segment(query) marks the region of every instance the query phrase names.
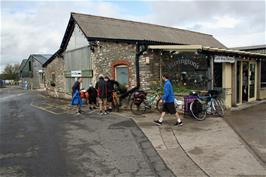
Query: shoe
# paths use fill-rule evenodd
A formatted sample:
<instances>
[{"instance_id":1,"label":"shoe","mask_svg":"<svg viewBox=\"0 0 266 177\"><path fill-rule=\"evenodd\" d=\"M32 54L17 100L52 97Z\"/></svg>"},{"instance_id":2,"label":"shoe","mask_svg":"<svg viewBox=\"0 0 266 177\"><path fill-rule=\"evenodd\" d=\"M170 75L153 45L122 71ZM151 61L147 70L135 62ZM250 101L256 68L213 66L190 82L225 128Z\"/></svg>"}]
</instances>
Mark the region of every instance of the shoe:
<instances>
[{"instance_id":1,"label":"shoe","mask_svg":"<svg viewBox=\"0 0 266 177\"><path fill-rule=\"evenodd\" d=\"M105 111L103 114L106 115L109 113Z\"/></svg>"},{"instance_id":2,"label":"shoe","mask_svg":"<svg viewBox=\"0 0 266 177\"><path fill-rule=\"evenodd\" d=\"M76 115L80 115L81 113L80 112L76 112Z\"/></svg>"},{"instance_id":3,"label":"shoe","mask_svg":"<svg viewBox=\"0 0 266 177\"><path fill-rule=\"evenodd\" d=\"M177 122L173 125L178 126L182 126L183 124L182 120L181 122Z\"/></svg>"},{"instance_id":4,"label":"shoe","mask_svg":"<svg viewBox=\"0 0 266 177\"><path fill-rule=\"evenodd\" d=\"M162 125L162 124L163 123L158 120L154 120L154 123L159 126Z\"/></svg>"}]
</instances>

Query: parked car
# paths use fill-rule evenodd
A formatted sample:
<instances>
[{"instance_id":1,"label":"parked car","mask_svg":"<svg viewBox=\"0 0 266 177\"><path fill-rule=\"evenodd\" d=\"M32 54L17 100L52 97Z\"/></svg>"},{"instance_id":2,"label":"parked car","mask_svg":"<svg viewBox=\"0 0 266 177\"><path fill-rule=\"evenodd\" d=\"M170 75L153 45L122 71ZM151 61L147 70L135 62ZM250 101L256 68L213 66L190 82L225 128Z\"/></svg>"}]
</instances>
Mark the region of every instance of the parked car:
<instances>
[{"instance_id":1,"label":"parked car","mask_svg":"<svg viewBox=\"0 0 266 177\"><path fill-rule=\"evenodd\" d=\"M0 88L4 88L5 86L5 81L4 80L0 80Z\"/></svg>"}]
</instances>

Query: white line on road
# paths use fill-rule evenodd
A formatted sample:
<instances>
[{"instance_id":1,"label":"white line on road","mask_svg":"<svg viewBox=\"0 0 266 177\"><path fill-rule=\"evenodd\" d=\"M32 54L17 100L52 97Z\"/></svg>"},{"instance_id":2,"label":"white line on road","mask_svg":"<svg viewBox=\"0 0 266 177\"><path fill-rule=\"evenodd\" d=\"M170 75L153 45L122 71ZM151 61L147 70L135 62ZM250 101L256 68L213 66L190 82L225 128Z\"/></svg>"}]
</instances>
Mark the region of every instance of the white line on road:
<instances>
[{"instance_id":1,"label":"white line on road","mask_svg":"<svg viewBox=\"0 0 266 177\"><path fill-rule=\"evenodd\" d=\"M10 95L3 97L0 98L0 102L8 101L12 98L21 96L25 94L26 93L19 93L21 94Z\"/></svg>"}]
</instances>

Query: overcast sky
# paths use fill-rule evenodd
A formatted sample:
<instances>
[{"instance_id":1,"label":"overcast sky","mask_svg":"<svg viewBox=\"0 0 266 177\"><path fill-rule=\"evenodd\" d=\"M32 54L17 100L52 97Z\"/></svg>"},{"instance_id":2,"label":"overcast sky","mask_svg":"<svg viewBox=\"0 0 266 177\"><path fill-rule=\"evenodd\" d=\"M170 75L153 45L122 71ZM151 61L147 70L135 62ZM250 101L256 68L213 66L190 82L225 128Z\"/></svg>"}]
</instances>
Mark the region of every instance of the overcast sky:
<instances>
[{"instance_id":1,"label":"overcast sky","mask_svg":"<svg viewBox=\"0 0 266 177\"><path fill-rule=\"evenodd\" d=\"M70 12L77 12L95 15L133 20L169 26L201 32L211 34L222 43L228 47L245 46L265 44L265 0L257 1L174 1L98 1L60 1L56 2L48 1L1 1L1 56L0 71L2 71L5 65L18 63L20 64L22 59L27 59L30 54L53 54L59 47L67 25L70 16Z\"/></svg>"}]
</instances>

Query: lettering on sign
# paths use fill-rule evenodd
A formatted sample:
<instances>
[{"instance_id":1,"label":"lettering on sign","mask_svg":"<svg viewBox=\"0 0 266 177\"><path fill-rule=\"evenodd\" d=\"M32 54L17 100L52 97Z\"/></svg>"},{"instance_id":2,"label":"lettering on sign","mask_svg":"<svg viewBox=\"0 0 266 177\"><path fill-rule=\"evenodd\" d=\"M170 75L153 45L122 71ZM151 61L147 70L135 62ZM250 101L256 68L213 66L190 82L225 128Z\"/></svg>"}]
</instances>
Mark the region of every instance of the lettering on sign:
<instances>
[{"instance_id":1,"label":"lettering on sign","mask_svg":"<svg viewBox=\"0 0 266 177\"><path fill-rule=\"evenodd\" d=\"M235 62L235 58L234 57L224 56L215 56L214 61L216 63L234 63Z\"/></svg>"},{"instance_id":2,"label":"lettering on sign","mask_svg":"<svg viewBox=\"0 0 266 177\"><path fill-rule=\"evenodd\" d=\"M71 71L71 77L81 77L82 75L82 74L81 70L77 71Z\"/></svg>"},{"instance_id":3,"label":"lettering on sign","mask_svg":"<svg viewBox=\"0 0 266 177\"><path fill-rule=\"evenodd\" d=\"M190 59L178 59L175 61L170 63L172 64L168 66L170 70L171 69L174 68L176 66L181 64L186 65L190 65L194 67L196 69L200 68L199 67L199 64L196 62Z\"/></svg>"}]
</instances>

